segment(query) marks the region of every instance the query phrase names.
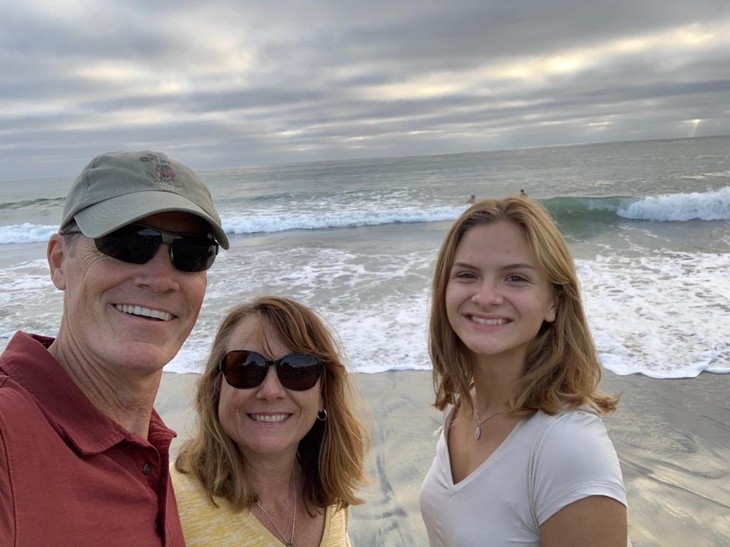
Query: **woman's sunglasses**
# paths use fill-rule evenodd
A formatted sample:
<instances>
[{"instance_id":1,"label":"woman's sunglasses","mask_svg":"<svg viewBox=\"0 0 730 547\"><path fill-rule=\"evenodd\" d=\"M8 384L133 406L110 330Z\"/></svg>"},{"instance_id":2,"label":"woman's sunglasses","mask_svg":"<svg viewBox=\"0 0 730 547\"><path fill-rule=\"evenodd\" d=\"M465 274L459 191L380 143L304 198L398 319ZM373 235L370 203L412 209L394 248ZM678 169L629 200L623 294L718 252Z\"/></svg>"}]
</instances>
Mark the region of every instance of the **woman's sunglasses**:
<instances>
[{"instance_id":1,"label":"woman's sunglasses","mask_svg":"<svg viewBox=\"0 0 730 547\"><path fill-rule=\"evenodd\" d=\"M128 263L141 264L149 262L154 256L162 243L168 244L170 259L177 270L185 272L198 272L206 270L213 264L218 252L218 245L216 241L208 237L167 232L159 229L138 224L130 224L102 237L93 239L97 248L103 254ZM77 227L70 230L64 230L63 233L81 233Z\"/></svg>"},{"instance_id":2,"label":"woman's sunglasses","mask_svg":"<svg viewBox=\"0 0 730 547\"><path fill-rule=\"evenodd\" d=\"M257 387L264 381L269 367L274 366L280 383L287 389L297 391L304 391L313 388L324 372L324 366L318 357L310 354L294 353L286 355L276 360L270 360L257 352L246 350L234 350L226 353L219 364L219 368L228 384L235 388L242 389L248 389Z\"/></svg>"}]
</instances>

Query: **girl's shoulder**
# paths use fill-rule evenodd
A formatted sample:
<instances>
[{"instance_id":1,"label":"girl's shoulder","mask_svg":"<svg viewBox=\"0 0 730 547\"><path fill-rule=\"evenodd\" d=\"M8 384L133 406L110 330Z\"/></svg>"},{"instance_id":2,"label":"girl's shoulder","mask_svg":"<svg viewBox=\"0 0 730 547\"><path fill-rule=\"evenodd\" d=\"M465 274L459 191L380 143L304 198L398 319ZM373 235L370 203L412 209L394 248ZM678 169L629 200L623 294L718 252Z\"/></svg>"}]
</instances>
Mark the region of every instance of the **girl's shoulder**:
<instances>
[{"instance_id":1,"label":"girl's shoulder","mask_svg":"<svg viewBox=\"0 0 730 547\"><path fill-rule=\"evenodd\" d=\"M553 415L540 411L536 412L533 416L526 420L526 424L533 432L543 435L557 436L569 434L580 434L581 431L586 432L593 430L605 430L602 418L595 410L587 406L583 406L578 408L566 408Z\"/></svg>"},{"instance_id":2,"label":"girl's shoulder","mask_svg":"<svg viewBox=\"0 0 730 547\"><path fill-rule=\"evenodd\" d=\"M554 415L538 412L528 420L528 434L532 436L533 453L558 465L562 462L568 465L574 465L581 461L590 461L599 457L604 460L607 456L611 460L616 459L614 448L602 419L598 413L591 409L582 407L577 409L567 409Z\"/></svg>"}]
</instances>

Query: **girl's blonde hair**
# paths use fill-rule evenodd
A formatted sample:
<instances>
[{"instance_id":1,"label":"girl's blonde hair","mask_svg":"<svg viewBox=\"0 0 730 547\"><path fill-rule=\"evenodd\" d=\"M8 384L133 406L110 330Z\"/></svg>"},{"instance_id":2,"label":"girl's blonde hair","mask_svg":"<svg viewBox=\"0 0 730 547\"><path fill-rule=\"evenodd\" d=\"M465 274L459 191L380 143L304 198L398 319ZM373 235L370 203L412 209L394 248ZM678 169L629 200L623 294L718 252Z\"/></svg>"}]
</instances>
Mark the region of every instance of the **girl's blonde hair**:
<instances>
[{"instance_id":1,"label":"girl's blonde hair","mask_svg":"<svg viewBox=\"0 0 730 547\"><path fill-rule=\"evenodd\" d=\"M448 404L457 405L463 400L474 404L470 393L473 385L473 368L476 364L475 356L456 335L447 318L445 295L456 250L465 233L474 227L505 220L521 227L538 263L547 273L557 304L556 320L552 323L544 322L537 336L530 343L523 372L510 402L511 408L516 414L530 414L540 410L553 415L565 406L575 407L587 404L602 413L612 412L618 399L598 392L602 369L583 309L574 262L563 237L550 215L538 202L525 196L513 196L501 200L491 199L478 202L465 211L452 225L440 249L435 265L429 331L429 350L432 361L436 408L443 410Z\"/></svg>"}]
</instances>

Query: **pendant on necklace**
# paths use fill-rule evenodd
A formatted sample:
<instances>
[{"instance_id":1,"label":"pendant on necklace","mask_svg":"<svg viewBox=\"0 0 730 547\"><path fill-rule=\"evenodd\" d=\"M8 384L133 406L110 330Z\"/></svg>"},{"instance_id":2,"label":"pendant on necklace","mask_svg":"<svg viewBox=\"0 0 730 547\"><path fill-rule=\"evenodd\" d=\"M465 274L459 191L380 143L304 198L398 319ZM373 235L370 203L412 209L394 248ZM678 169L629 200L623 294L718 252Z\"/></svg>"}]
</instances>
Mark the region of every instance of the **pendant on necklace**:
<instances>
[{"instance_id":1,"label":"pendant on necklace","mask_svg":"<svg viewBox=\"0 0 730 547\"><path fill-rule=\"evenodd\" d=\"M478 411L476 412L476 416L477 424L475 429L474 436L475 440L479 440L481 436L481 425L492 419L506 410L502 409L493 413L483 420L480 421Z\"/></svg>"}]
</instances>

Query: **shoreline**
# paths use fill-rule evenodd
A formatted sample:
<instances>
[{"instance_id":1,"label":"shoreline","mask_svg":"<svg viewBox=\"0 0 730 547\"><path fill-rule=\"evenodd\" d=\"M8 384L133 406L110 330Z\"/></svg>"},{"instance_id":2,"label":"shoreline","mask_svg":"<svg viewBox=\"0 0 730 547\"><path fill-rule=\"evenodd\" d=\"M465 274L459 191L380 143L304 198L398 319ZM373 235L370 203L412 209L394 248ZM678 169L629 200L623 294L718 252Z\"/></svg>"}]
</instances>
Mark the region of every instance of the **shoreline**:
<instances>
[{"instance_id":1,"label":"shoreline","mask_svg":"<svg viewBox=\"0 0 730 547\"><path fill-rule=\"evenodd\" d=\"M634 547L676 546L715 547L730 537L730 469L730 406L726 403L730 389L730 375L703 373L693 379L659 380L640 375L620 376L606 371L601 387L604 391L621 396L617 412L603 418L620 459L629 502L629 533ZM351 508L349 535L354 546L404 546L428 545L417 498L421 482L431 463L437 438L434 433L441 423L441 413L432 408L433 394L430 371L390 371L370 374L354 373L353 380L366 406L365 423L371 427L372 442L366 461L371 481L361 492L366 504ZM179 444L191 433L195 418L192 402L197 374L166 373L163 377L156 403L157 410L168 425L179 433L172 446L173 458Z\"/></svg>"}]
</instances>

